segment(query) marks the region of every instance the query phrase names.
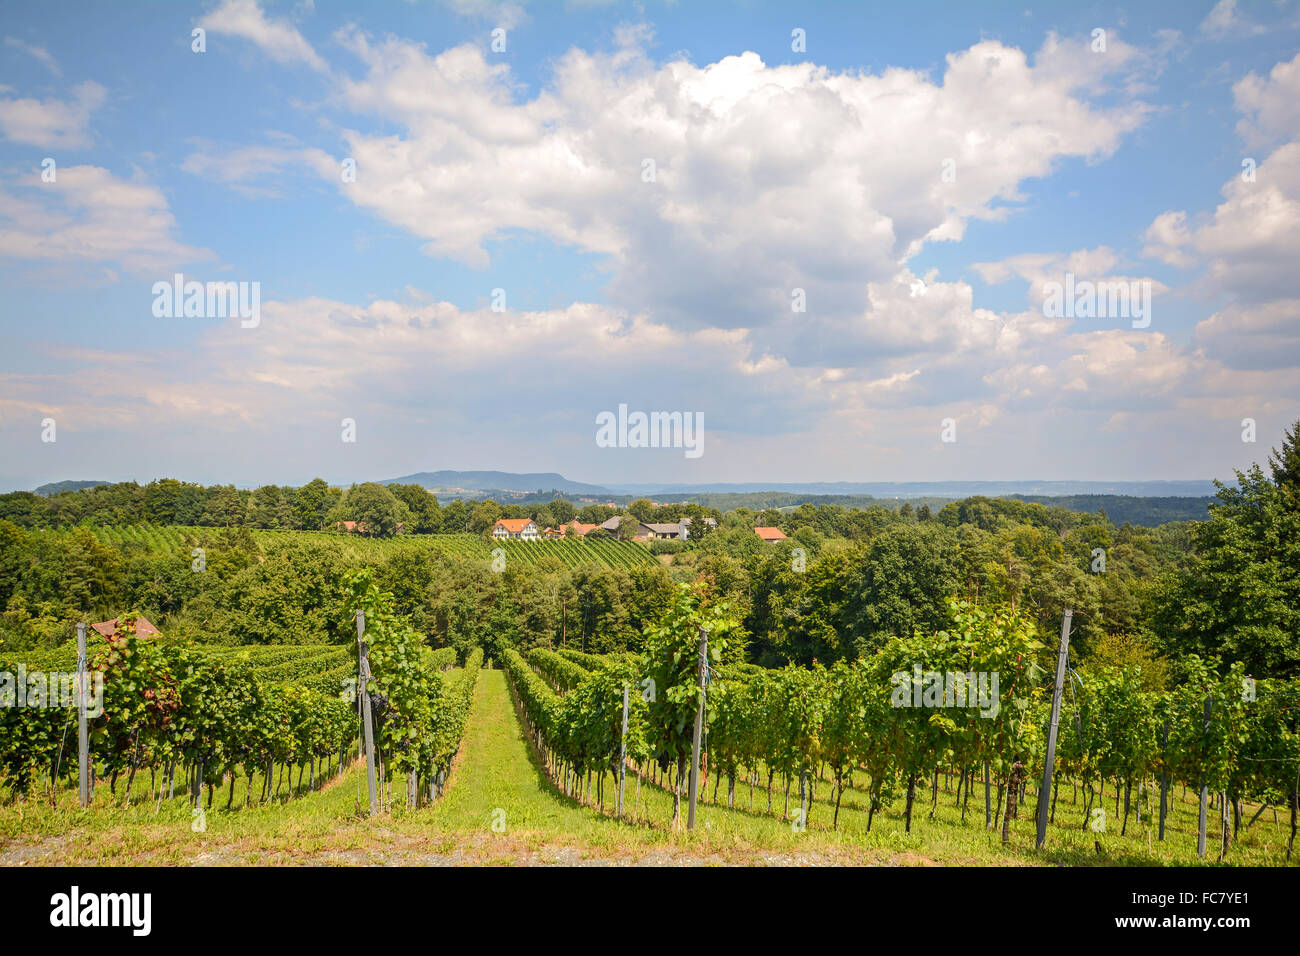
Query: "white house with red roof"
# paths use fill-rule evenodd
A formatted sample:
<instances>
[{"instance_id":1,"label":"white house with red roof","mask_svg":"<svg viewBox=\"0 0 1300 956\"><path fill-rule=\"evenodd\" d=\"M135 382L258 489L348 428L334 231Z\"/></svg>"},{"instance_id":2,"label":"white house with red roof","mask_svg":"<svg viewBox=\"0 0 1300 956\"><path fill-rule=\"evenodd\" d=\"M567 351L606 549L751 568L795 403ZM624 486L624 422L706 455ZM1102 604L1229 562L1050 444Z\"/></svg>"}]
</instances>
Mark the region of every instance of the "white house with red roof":
<instances>
[{"instance_id":1,"label":"white house with red roof","mask_svg":"<svg viewBox=\"0 0 1300 956\"><path fill-rule=\"evenodd\" d=\"M535 522L529 518L503 518L498 520L492 529L491 536L496 540L513 539L532 541L539 540L539 530Z\"/></svg>"}]
</instances>

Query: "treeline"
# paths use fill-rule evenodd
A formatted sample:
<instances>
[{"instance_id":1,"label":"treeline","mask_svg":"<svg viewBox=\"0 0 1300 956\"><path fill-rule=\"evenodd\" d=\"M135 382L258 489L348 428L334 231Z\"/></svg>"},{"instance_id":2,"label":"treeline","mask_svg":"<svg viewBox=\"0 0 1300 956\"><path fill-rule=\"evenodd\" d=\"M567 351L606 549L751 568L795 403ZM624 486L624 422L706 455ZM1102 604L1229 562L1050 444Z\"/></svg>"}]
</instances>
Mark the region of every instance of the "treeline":
<instances>
[{"instance_id":1,"label":"treeline","mask_svg":"<svg viewBox=\"0 0 1300 956\"><path fill-rule=\"evenodd\" d=\"M499 518L532 518L541 527L558 527L574 520L597 525L620 513L617 509L603 505L578 506L560 497L542 504L502 504L492 500L474 501L455 500L442 506L435 495L420 485L364 483L342 490L318 478L300 487L266 485L253 490L237 489L233 485L205 486L167 478L144 484L125 482L64 491L47 496L25 491L0 495L0 518L24 529L65 529L81 526L116 526L140 524L272 530L332 530L344 522L353 522L358 532L382 537L400 533L487 533ZM719 517L721 513L693 505L675 505L659 510L662 516L654 520L674 521L683 516Z\"/></svg>"},{"instance_id":2,"label":"treeline","mask_svg":"<svg viewBox=\"0 0 1300 956\"><path fill-rule=\"evenodd\" d=\"M1103 512L1112 520L1119 524L1128 523L1150 527L1174 521L1205 520L1208 516L1209 505L1216 499L1209 497L1098 495L1042 496L1012 495L1012 499L1055 506L1078 512L1098 513Z\"/></svg>"},{"instance_id":3,"label":"treeline","mask_svg":"<svg viewBox=\"0 0 1300 956\"><path fill-rule=\"evenodd\" d=\"M641 497L616 506L575 504L559 496L504 504L494 500L454 500L445 504L421 485L363 483L343 490L318 478L300 487L269 485L250 490L227 485L206 486L162 478L144 485L128 482L55 490L50 494L16 492L0 495L0 518L27 529L140 524L291 530L324 530L346 521L364 524L368 534L486 532L498 518L530 517L541 527L558 527L574 520L594 525L620 514L645 522L676 523L681 517L721 517L724 511L756 524L781 527L788 534L807 526L824 535L864 540L896 516L940 519L950 524L966 523L972 511L984 510L1037 524L1075 527L1100 514L1119 525L1127 523L1150 527L1178 520L1204 520L1209 499L1155 498L1095 495L1060 498L1017 496L1011 498L923 499L899 502L860 496L812 496L777 493L709 495L657 503Z\"/></svg>"}]
</instances>

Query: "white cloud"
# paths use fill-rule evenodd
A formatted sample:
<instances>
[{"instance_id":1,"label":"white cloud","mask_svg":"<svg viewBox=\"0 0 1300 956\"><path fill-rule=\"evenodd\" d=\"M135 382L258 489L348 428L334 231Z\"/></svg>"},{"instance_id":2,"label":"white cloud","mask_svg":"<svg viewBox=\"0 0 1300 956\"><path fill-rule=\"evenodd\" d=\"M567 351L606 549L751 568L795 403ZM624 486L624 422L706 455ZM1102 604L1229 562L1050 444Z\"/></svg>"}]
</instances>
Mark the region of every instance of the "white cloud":
<instances>
[{"instance_id":1,"label":"white cloud","mask_svg":"<svg viewBox=\"0 0 1300 956\"><path fill-rule=\"evenodd\" d=\"M73 86L71 100L20 98L0 97L0 133L15 142L42 147L72 149L90 145L91 139L88 128L91 113L106 102L107 94L105 88L91 80Z\"/></svg>"},{"instance_id":2,"label":"white cloud","mask_svg":"<svg viewBox=\"0 0 1300 956\"><path fill-rule=\"evenodd\" d=\"M1222 188L1223 199L1212 215L1191 220L1184 211L1165 212L1155 219L1148 229L1146 254L1183 267L1203 264L1206 268L1203 284L1212 292L1229 292L1243 301L1257 302L1280 298L1300 298L1300 274L1294 267L1300 259L1300 141L1284 145L1259 164L1250 183L1237 176Z\"/></svg>"},{"instance_id":3,"label":"white cloud","mask_svg":"<svg viewBox=\"0 0 1300 956\"><path fill-rule=\"evenodd\" d=\"M529 19L522 3L505 0L441 0L443 5L459 15L487 23L494 27L499 27L510 30Z\"/></svg>"},{"instance_id":4,"label":"white cloud","mask_svg":"<svg viewBox=\"0 0 1300 956\"><path fill-rule=\"evenodd\" d=\"M1300 53L1291 60L1277 63L1266 79L1251 71L1233 86L1234 101L1237 110L1244 114L1237 127L1238 132L1246 142L1254 145L1275 140L1300 138Z\"/></svg>"},{"instance_id":5,"label":"white cloud","mask_svg":"<svg viewBox=\"0 0 1300 956\"><path fill-rule=\"evenodd\" d=\"M174 237L176 223L163 192L155 186L124 180L98 166L59 166L55 183L44 183L36 173L19 182L19 192L0 192L0 257L73 265L80 263L118 263L132 272L147 273L213 257L209 251L186 245Z\"/></svg>"},{"instance_id":6,"label":"white cloud","mask_svg":"<svg viewBox=\"0 0 1300 956\"><path fill-rule=\"evenodd\" d=\"M302 63L320 72L328 72L328 66L295 26L286 18L268 18L255 0L226 0L221 6L200 18L197 25L212 33L239 37L250 41L277 63L286 64Z\"/></svg>"},{"instance_id":7,"label":"white cloud","mask_svg":"<svg viewBox=\"0 0 1300 956\"><path fill-rule=\"evenodd\" d=\"M1271 370L1300 368L1300 299L1281 299L1251 307L1233 303L1195 326L1195 340L1204 352L1228 368Z\"/></svg>"},{"instance_id":8,"label":"white cloud","mask_svg":"<svg viewBox=\"0 0 1300 956\"><path fill-rule=\"evenodd\" d=\"M5 45L11 48L21 50L34 58L52 74L56 77L61 77L62 73L57 60L45 48L29 44L18 38L6 36L4 40Z\"/></svg>"},{"instance_id":9,"label":"white cloud","mask_svg":"<svg viewBox=\"0 0 1300 956\"><path fill-rule=\"evenodd\" d=\"M887 281L928 242L959 239L971 218L1004 218L1026 178L1047 176L1064 158L1104 158L1142 121L1148 107L1126 96L1110 107L1093 106L1083 96L1150 67L1134 50L1115 39L1106 55L1090 54L1084 41L1050 37L1033 62L1019 50L988 40L950 56L940 81L914 70L836 73L814 65L768 66L752 52L701 67L679 60L656 66L639 49L636 32L624 32L612 53L572 50L557 61L551 87L522 101L508 67L469 45L430 55L419 45L391 37L376 41L352 28L338 37L366 66L364 78L343 80L342 100L351 109L402 124L400 134L345 133L346 151L358 162L359 176L342 194L424 240L424 252L486 268L492 241L521 230L608 257L612 300L681 324L761 325L789 308L791 288L803 287L821 315L852 316L866 309L868 281ZM955 183L942 180L946 159L954 160ZM320 171L336 179L337 162L322 162ZM654 182L642 181L647 159L654 162Z\"/></svg>"},{"instance_id":10,"label":"white cloud","mask_svg":"<svg viewBox=\"0 0 1300 956\"><path fill-rule=\"evenodd\" d=\"M229 186L236 191L251 198L276 197L284 194L279 186L287 178L298 179L300 168L333 164L336 177L340 171L338 165L320 150L304 148L291 142L280 145L256 145L224 150L209 143L203 143L181 163L180 169L193 175Z\"/></svg>"},{"instance_id":11,"label":"white cloud","mask_svg":"<svg viewBox=\"0 0 1300 956\"><path fill-rule=\"evenodd\" d=\"M1256 35L1266 32L1266 28L1251 21L1237 10L1237 0L1219 0L1200 24L1200 31L1207 36L1216 39L1223 39L1227 37Z\"/></svg>"},{"instance_id":12,"label":"white cloud","mask_svg":"<svg viewBox=\"0 0 1300 956\"><path fill-rule=\"evenodd\" d=\"M1096 283L1126 283L1131 288L1138 288L1133 283L1148 283L1152 296L1160 296L1169 291L1166 285L1153 277L1142 275L1132 275L1115 271L1122 264L1119 255L1110 247L1102 246L1094 249L1077 250L1068 254L1050 253L1016 255L1000 261L972 263L972 266L986 282L997 284L1013 278L1021 278L1029 283L1028 297L1031 307L1040 310L1047 295L1045 287L1047 283L1065 283L1067 273L1074 276L1076 282L1085 280Z\"/></svg>"}]
</instances>

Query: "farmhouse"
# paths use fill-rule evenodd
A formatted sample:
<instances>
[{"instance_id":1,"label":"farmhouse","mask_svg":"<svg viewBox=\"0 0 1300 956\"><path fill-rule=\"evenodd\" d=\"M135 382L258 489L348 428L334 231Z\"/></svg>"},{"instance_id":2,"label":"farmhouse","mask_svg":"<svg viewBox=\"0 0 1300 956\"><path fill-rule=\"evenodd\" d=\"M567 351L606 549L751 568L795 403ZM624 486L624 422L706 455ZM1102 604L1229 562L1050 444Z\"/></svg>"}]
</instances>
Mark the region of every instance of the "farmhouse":
<instances>
[{"instance_id":1,"label":"farmhouse","mask_svg":"<svg viewBox=\"0 0 1300 956\"><path fill-rule=\"evenodd\" d=\"M601 525L584 523L574 520L564 525L559 530L571 536L584 537L591 531L595 529Z\"/></svg>"},{"instance_id":2,"label":"farmhouse","mask_svg":"<svg viewBox=\"0 0 1300 956\"><path fill-rule=\"evenodd\" d=\"M778 528L763 526L759 526L754 529L756 534L765 542L771 543L786 539L787 536Z\"/></svg>"},{"instance_id":3,"label":"farmhouse","mask_svg":"<svg viewBox=\"0 0 1300 956\"><path fill-rule=\"evenodd\" d=\"M648 523L642 526L648 530L650 539L680 539L684 537L684 527L679 523Z\"/></svg>"},{"instance_id":4,"label":"farmhouse","mask_svg":"<svg viewBox=\"0 0 1300 956\"><path fill-rule=\"evenodd\" d=\"M532 519L524 518L504 518L498 520L491 531L491 536L496 540L513 539L532 541L539 540L539 530L536 524Z\"/></svg>"}]
</instances>

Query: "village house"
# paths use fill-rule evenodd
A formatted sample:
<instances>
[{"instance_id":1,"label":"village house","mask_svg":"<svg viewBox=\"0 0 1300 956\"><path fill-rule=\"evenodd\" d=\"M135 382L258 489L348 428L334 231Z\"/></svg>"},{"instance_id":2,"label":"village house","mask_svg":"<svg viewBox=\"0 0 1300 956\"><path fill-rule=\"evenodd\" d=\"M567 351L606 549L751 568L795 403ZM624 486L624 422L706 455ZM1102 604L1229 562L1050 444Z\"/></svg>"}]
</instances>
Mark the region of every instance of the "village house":
<instances>
[{"instance_id":1,"label":"village house","mask_svg":"<svg viewBox=\"0 0 1300 956\"><path fill-rule=\"evenodd\" d=\"M536 541L539 537L539 530L535 522L528 518L504 518L498 520L492 529L491 536L496 540L513 539L531 541Z\"/></svg>"},{"instance_id":2,"label":"village house","mask_svg":"<svg viewBox=\"0 0 1300 956\"><path fill-rule=\"evenodd\" d=\"M650 539L681 539L683 536L683 526L679 523L647 523L642 526L648 530Z\"/></svg>"},{"instance_id":3,"label":"village house","mask_svg":"<svg viewBox=\"0 0 1300 956\"><path fill-rule=\"evenodd\" d=\"M754 529L755 533L764 541L768 543L772 543L786 539L787 537L779 528L763 526L759 526Z\"/></svg>"}]
</instances>

